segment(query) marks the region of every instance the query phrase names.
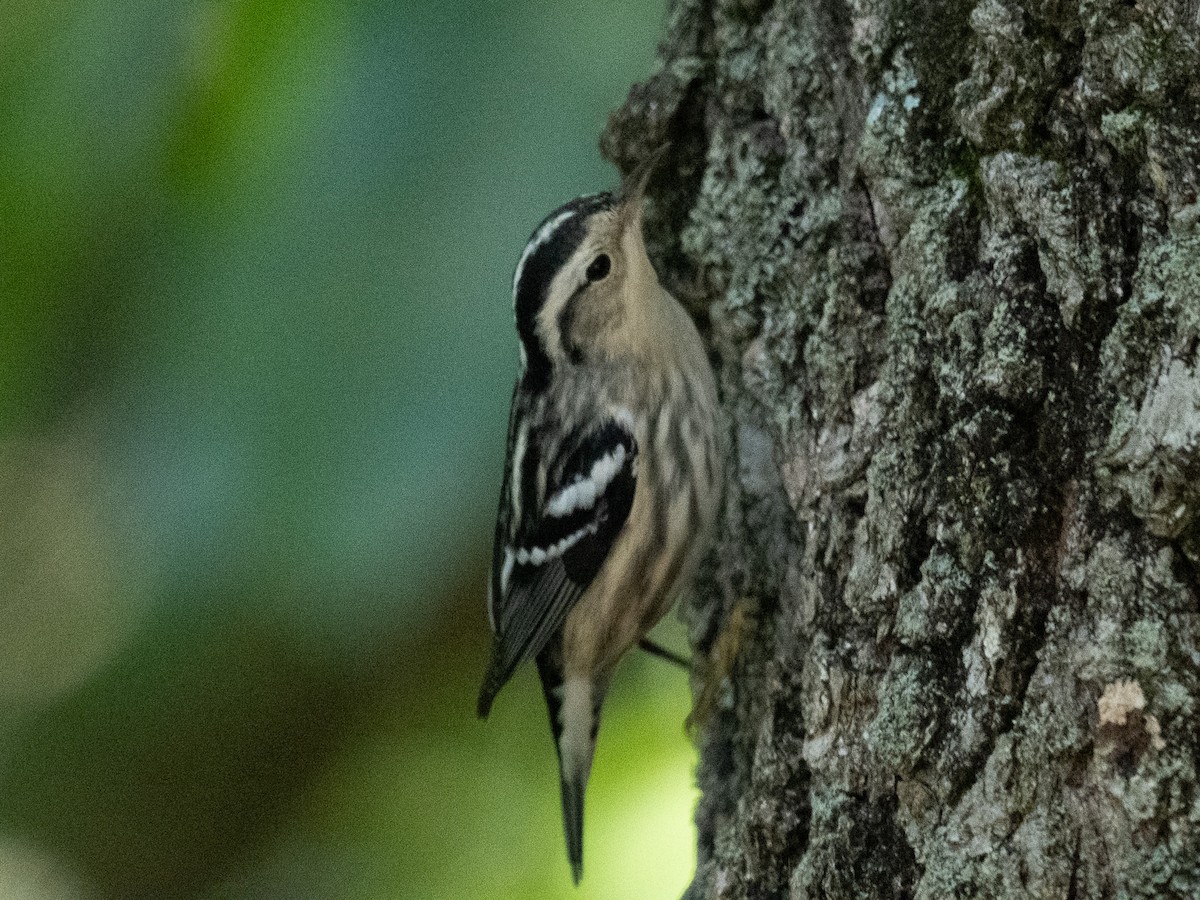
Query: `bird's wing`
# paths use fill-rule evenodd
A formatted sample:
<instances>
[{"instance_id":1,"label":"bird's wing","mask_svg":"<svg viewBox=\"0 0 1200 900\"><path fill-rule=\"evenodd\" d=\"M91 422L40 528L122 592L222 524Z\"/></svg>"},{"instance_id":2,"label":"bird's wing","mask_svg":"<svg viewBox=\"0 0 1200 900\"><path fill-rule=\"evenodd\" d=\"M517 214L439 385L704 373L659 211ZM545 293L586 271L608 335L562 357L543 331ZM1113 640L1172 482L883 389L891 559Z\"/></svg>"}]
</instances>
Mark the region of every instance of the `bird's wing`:
<instances>
[{"instance_id":1,"label":"bird's wing","mask_svg":"<svg viewBox=\"0 0 1200 900\"><path fill-rule=\"evenodd\" d=\"M493 699L521 662L539 653L560 626L605 561L632 507L636 483L637 445L628 420L607 419L563 444L555 459L546 460L547 484L539 489L537 473L542 466L538 441L518 424L514 430L496 538L489 609L496 638L492 664L479 697L479 712L486 716Z\"/></svg>"}]
</instances>

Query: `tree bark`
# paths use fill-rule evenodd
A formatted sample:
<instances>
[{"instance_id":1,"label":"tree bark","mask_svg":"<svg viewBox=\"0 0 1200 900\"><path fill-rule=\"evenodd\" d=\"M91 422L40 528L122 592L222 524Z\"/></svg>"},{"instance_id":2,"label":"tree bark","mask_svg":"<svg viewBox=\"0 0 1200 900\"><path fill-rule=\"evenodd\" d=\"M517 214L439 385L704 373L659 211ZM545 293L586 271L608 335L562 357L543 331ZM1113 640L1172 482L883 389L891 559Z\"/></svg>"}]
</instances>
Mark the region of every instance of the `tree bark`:
<instances>
[{"instance_id":1,"label":"tree bark","mask_svg":"<svg viewBox=\"0 0 1200 900\"><path fill-rule=\"evenodd\" d=\"M634 88L602 138L603 151L625 171L669 140L668 159L652 185L648 235L664 282L706 321L733 436L725 522L710 566L685 611L698 657L697 691L718 684L716 707L700 727L699 867L688 898L1200 898L1200 81L1200 1L1053 0L1023 4L1010 0L677 0L670 13L660 72Z\"/></svg>"}]
</instances>

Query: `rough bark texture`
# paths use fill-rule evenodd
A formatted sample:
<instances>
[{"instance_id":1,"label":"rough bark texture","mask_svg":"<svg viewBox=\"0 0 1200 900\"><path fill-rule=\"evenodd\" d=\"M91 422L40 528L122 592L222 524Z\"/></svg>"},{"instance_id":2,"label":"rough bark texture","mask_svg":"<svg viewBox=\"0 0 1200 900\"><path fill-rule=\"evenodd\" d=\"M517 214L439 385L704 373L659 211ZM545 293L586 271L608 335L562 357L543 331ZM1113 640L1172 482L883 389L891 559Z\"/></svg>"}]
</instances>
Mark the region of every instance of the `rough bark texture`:
<instances>
[{"instance_id":1,"label":"rough bark texture","mask_svg":"<svg viewBox=\"0 0 1200 900\"><path fill-rule=\"evenodd\" d=\"M700 729L700 864L689 898L1021 898L1200 897L1200 70L1200 1L780 0L774 3L678 0L671 12L660 72L634 90L605 133L604 151L625 170L667 140L668 160L651 189L650 239L665 281L707 321L735 446L725 526L707 577L686 611L699 654L742 637L715 711Z\"/></svg>"}]
</instances>

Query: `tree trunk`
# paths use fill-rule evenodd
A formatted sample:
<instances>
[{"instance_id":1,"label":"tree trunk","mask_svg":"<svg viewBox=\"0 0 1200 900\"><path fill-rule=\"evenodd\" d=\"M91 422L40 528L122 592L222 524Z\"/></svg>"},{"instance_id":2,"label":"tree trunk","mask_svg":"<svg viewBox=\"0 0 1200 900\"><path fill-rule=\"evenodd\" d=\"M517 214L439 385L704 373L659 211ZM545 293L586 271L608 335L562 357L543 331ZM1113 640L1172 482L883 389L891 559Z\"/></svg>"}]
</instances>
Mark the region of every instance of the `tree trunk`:
<instances>
[{"instance_id":1,"label":"tree trunk","mask_svg":"<svg viewBox=\"0 0 1200 900\"><path fill-rule=\"evenodd\" d=\"M604 152L626 170L668 140L668 159L652 185L648 236L665 283L707 322L732 434L726 519L711 566L685 611L698 657L697 689L720 687L700 728L699 868L688 898L1021 898L1200 897L1200 136L1200 2L1093 0L781 0L777 2L678 0L672 10L659 73L634 89L603 137Z\"/></svg>"}]
</instances>

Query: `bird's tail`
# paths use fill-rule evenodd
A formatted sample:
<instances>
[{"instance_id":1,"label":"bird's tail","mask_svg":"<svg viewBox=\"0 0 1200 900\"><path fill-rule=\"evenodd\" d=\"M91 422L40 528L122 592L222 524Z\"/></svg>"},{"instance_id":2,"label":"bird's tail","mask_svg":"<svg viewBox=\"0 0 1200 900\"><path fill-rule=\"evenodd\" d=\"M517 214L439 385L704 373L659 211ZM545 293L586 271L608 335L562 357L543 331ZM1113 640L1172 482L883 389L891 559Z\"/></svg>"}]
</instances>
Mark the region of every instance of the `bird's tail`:
<instances>
[{"instance_id":1,"label":"bird's tail","mask_svg":"<svg viewBox=\"0 0 1200 900\"><path fill-rule=\"evenodd\" d=\"M590 679L579 677L565 678L551 653L544 653L537 659L559 760L562 806L567 853L575 884L582 878L584 798L598 733L600 704L603 698L603 689Z\"/></svg>"},{"instance_id":2,"label":"bird's tail","mask_svg":"<svg viewBox=\"0 0 1200 900\"><path fill-rule=\"evenodd\" d=\"M569 771L566 765L560 763L560 775L563 819L568 859L571 867L573 880L577 885L582 878L583 864L583 826L584 798L588 773L580 772L577 768Z\"/></svg>"}]
</instances>

